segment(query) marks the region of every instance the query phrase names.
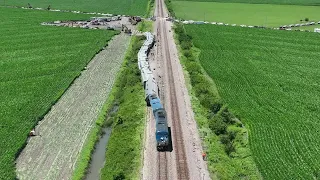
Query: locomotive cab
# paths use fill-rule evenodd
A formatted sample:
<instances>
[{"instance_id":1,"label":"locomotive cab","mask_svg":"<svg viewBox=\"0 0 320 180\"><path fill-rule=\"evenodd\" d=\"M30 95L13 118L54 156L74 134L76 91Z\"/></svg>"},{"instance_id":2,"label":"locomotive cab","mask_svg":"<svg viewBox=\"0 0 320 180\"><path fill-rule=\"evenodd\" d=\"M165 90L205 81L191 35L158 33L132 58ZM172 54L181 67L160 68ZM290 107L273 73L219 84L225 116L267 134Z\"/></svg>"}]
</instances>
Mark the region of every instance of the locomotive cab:
<instances>
[{"instance_id":1,"label":"locomotive cab","mask_svg":"<svg viewBox=\"0 0 320 180\"><path fill-rule=\"evenodd\" d=\"M169 143L169 137L168 126L166 117L166 113L164 109L162 108L160 109L159 109L154 112L156 123L156 135L157 149L160 150L164 150L168 147Z\"/></svg>"},{"instance_id":2,"label":"locomotive cab","mask_svg":"<svg viewBox=\"0 0 320 180\"><path fill-rule=\"evenodd\" d=\"M164 150L168 147L169 137L168 139L169 135L168 132L156 132L157 148L159 150Z\"/></svg>"}]
</instances>

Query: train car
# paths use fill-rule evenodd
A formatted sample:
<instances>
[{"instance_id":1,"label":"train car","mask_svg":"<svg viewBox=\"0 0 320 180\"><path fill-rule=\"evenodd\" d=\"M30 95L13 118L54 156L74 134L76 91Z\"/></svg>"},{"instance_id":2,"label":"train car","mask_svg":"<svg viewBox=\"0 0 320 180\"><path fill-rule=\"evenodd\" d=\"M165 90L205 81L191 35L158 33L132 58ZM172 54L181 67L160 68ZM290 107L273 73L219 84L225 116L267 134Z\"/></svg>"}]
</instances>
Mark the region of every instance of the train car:
<instances>
[{"instance_id":1,"label":"train car","mask_svg":"<svg viewBox=\"0 0 320 180\"><path fill-rule=\"evenodd\" d=\"M165 150L168 148L169 142L169 133L167 121L166 115L166 111L162 108L157 110L156 110L154 114L155 119L156 123L156 133L155 131L156 140L157 150L162 151L160 150Z\"/></svg>"},{"instance_id":2,"label":"train car","mask_svg":"<svg viewBox=\"0 0 320 180\"><path fill-rule=\"evenodd\" d=\"M144 66L146 67L142 67L141 72L141 80L144 88L146 91L147 86L146 88L148 80L151 81L153 79L154 79L152 72L150 68L150 66ZM150 84L151 82L149 82L149 86L151 86L151 84Z\"/></svg>"},{"instance_id":3,"label":"train car","mask_svg":"<svg viewBox=\"0 0 320 180\"><path fill-rule=\"evenodd\" d=\"M140 71L144 68L150 67L149 63L146 59L145 61L138 61L138 66Z\"/></svg>"},{"instance_id":4,"label":"train car","mask_svg":"<svg viewBox=\"0 0 320 180\"><path fill-rule=\"evenodd\" d=\"M145 101L147 102L147 106L151 106L150 102L150 98L148 98L152 95L157 95L155 96L160 97L158 96L159 92L159 89L157 84L155 78L153 78L152 73L151 75L147 81L146 80L145 87Z\"/></svg>"},{"instance_id":5,"label":"train car","mask_svg":"<svg viewBox=\"0 0 320 180\"><path fill-rule=\"evenodd\" d=\"M163 109L163 107L158 96L155 94L153 94L149 96L149 102L150 102L153 113L154 115L155 113L158 109Z\"/></svg>"}]
</instances>

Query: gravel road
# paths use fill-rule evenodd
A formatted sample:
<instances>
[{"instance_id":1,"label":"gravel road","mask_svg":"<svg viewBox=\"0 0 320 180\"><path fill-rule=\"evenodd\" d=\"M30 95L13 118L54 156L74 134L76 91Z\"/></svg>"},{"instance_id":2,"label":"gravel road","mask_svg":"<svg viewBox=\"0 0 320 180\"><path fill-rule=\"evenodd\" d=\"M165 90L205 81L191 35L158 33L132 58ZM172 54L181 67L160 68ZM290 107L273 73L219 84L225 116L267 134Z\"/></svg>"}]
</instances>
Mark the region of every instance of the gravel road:
<instances>
[{"instance_id":1,"label":"gravel road","mask_svg":"<svg viewBox=\"0 0 320 180\"><path fill-rule=\"evenodd\" d=\"M95 56L88 65L86 70L82 71L81 76L75 80L72 85L38 125L35 131L42 136L31 137L27 145L16 161L17 173L18 178L22 180L27 179L37 180L54 179L70 179L74 170L76 161L88 134L102 107L108 96L114 82L116 74L119 70L129 43L130 37L122 33L113 38L109 43L108 47Z\"/></svg>"}]
</instances>

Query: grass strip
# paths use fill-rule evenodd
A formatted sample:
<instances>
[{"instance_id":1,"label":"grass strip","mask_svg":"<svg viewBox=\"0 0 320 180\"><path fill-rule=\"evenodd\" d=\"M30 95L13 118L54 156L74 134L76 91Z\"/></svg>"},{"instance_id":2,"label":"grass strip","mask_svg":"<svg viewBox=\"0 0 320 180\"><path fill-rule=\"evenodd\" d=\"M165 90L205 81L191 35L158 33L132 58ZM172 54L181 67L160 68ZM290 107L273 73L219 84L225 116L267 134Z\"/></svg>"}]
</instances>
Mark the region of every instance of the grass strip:
<instances>
[{"instance_id":1,"label":"grass strip","mask_svg":"<svg viewBox=\"0 0 320 180\"><path fill-rule=\"evenodd\" d=\"M101 179L122 179L126 178L135 179L139 179L139 171L141 164L141 146L143 139L143 133L145 114L144 90L143 89L140 80L140 72L137 65L137 54L145 38L146 37L139 37L133 36L125 60L124 64L121 70L119 78L115 84L116 92L114 96L113 107L117 107L115 112L107 121L112 124L112 131L107 148L106 157L106 162L103 169L101 171Z\"/></svg>"},{"instance_id":2,"label":"grass strip","mask_svg":"<svg viewBox=\"0 0 320 180\"><path fill-rule=\"evenodd\" d=\"M155 0L149 0L148 3L146 17L150 17L153 16L155 7L154 4Z\"/></svg>"},{"instance_id":3,"label":"grass strip","mask_svg":"<svg viewBox=\"0 0 320 180\"><path fill-rule=\"evenodd\" d=\"M167 9L169 12L169 16L174 17L175 17L175 13L173 9L173 6L171 2L173 0L165 0L165 2Z\"/></svg>"},{"instance_id":4,"label":"grass strip","mask_svg":"<svg viewBox=\"0 0 320 180\"><path fill-rule=\"evenodd\" d=\"M248 131L239 120L239 118L235 117L228 109L228 105L224 103L218 92L217 88L213 80L207 76L198 59L200 51L193 46L192 41L192 37L187 34L182 24L177 24L175 28L175 36L179 49L180 59L185 71L184 73L186 78L187 85L191 98L192 106L199 130L201 138L203 139L203 146L204 150L207 154L208 168L212 178L227 179L249 178L250 179L262 179L251 155L248 138Z\"/></svg>"},{"instance_id":5,"label":"grass strip","mask_svg":"<svg viewBox=\"0 0 320 180\"><path fill-rule=\"evenodd\" d=\"M153 21L141 21L143 22L139 23L137 29L142 32L152 32L153 30Z\"/></svg>"}]
</instances>

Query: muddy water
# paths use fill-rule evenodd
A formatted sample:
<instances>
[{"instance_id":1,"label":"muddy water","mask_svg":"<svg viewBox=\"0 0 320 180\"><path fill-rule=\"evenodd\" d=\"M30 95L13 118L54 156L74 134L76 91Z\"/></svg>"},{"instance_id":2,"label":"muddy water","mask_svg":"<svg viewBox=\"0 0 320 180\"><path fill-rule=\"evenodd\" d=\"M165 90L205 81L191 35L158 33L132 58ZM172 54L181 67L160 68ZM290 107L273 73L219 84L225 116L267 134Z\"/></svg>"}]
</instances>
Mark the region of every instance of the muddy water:
<instances>
[{"instance_id":1,"label":"muddy water","mask_svg":"<svg viewBox=\"0 0 320 180\"><path fill-rule=\"evenodd\" d=\"M100 178L100 169L103 168L105 161L106 148L111 132L111 128L104 128L103 130L104 134L103 135L100 139L98 143L96 144L94 154L93 152L92 157L90 165L87 176L86 175L86 180L99 180Z\"/></svg>"}]
</instances>

